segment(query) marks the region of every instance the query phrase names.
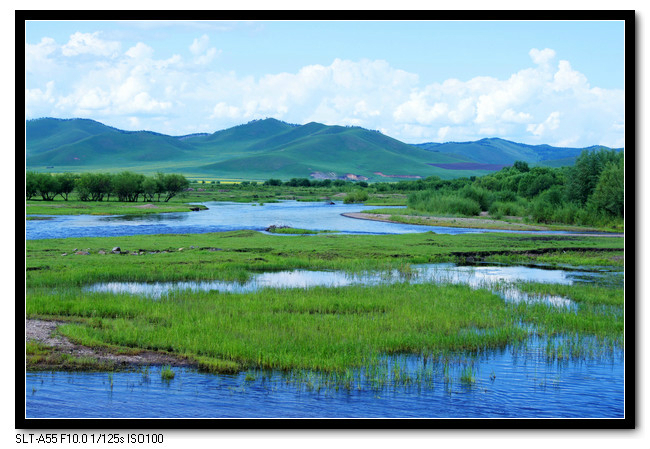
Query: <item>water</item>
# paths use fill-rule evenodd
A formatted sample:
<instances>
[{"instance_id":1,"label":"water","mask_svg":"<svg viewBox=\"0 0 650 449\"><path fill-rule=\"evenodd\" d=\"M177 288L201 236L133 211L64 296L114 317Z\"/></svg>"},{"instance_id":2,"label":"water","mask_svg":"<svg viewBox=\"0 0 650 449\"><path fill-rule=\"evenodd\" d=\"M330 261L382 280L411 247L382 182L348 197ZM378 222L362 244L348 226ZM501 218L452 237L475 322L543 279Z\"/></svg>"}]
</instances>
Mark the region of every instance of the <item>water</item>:
<instances>
[{"instance_id":1,"label":"water","mask_svg":"<svg viewBox=\"0 0 650 449\"><path fill-rule=\"evenodd\" d=\"M451 234L492 232L516 232L478 229L412 225L354 219L340 215L377 208L377 206L365 206L357 204L334 204L288 201L277 203L267 203L262 206L248 203L209 202L203 203L209 210L193 212L154 214L138 216L94 216L90 215L68 216L54 215L48 220L26 220L26 239L36 239L164 234L176 233L181 234L218 232L238 230L252 230L261 231L272 225L314 230L332 230L347 234L394 234L429 232ZM554 234L567 234L557 230Z\"/></svg>"},{"instance_id":2,"label":"water","mask_svg":"<svg viewBox=\"0 0 650 449\"><path fill-rule=\"evenodd\" d=\"M547 360L543 355L546 342L533 339L523 347L510 347L478 354L456 354L447 371L439 364L424 365L421 358L400 356L387 359L389 365L401 364L412 376L424 375L426 380L410 384L400 383L391 374L384 386L378 387L360 373L356 374L349 388L325 384L313 373L289 378L279 373L254 373L256 380L247 380L247 372L236 375L213 375L175 367L176 377L170 381L162 381L159 367L150 368L149 376L140 372L86 373L72 372L26 373L26 417L103 418L134 418L307 417L493 418L623 418L625 388L623 349L619 348L591 357L559 362ZM430 231L453 234L488 231L473 229L430 227L359 220L343 217L342 213L363 211L374 207L357 205L306 203L289 201L261 206L238 203L205 203L209 211L139 216L52 216L52 220L26 221L26 239L32 239L174 233L200 233L249 229L261 231L271 225L317 230L332 230L352 234L393 234ZM111 283L92 286L97 291L124 292L159 297L167 292L180 289L246 292L262 288L307 288L318 285L335 286L405 281L467 283L474 287L492 286L520 281L530 281L569 284L587 282L621 285L623 273L593 273L575 270L551 270L538 267L479 266L471 267L438 264L413 266L411 275L405 278L400 272L349 274L338 272L298 270L254 274L249 281L241 283L215 282L138 284L132 283ZM498 291L509 301L525 300L517 290L502 288ZM462 382L463 371L469 367L475 378L474 383ZM565 298L545 298L555 305L567 305Z\"/></svg>"},{"instance_id":3,"label":"water","mask_svg":"<svg viewBox=\"0 0 650 449\"><path fill-rule=\"evenodd\" d=\"M401 357L397 362L408 368L418 366L422 373L430 373L424 382L396 383L389 367L388 383L380 387L366 381L363 376L356 376L348 388L323 385L317 377L289 377L280 373L254 373L255 380L247 380L246 374L232 375L214 375L178 368L174 379L168 382L161 379L160 368L151 368L148 377L140 372L119 372L112 374L112 385L108 373L26 373L26 417L31 418L47 417L120 418L310 418L552 418L624 418L624 380L622 355L615 354L592 361L547 362L542 355L544 342L538 342L523 349L510 347L483 355L460 355L449 364L447 373L443 365L430 362L425 369L418 357ZM462 374L469 367L475 375L474 383L462 382Z\"/></svg>"},{"instance_id":4,"label":"water","mask_svg":"<svg viewBox=\"0 0 650 449\"><path fill-rule=\"evenodd\" d=\"M156 298L177 291L212 291L234 293L247 293L256 291L262 288L307 288L319 286L330 287L341 287L353 285L374 285L399 282L468 284L473 288L496 288L498 293L508 301L532 301L536 299L508 285L519 281L563 284L612 282L623 284L623 272L613 273L590 272L515 266L460 266L449 263L433 264L413 265L407 275L397 270L378 272L348 273L342 271L317 271L298 269L253 274L250 279L244 282L228 281L194 281L146 283L142 282L116 282L98 283L85 287L85 291L135 294ZM570 305L570 300L555 296L544 296L544 301L557 305Z\"/></svg>"}]
</instances>

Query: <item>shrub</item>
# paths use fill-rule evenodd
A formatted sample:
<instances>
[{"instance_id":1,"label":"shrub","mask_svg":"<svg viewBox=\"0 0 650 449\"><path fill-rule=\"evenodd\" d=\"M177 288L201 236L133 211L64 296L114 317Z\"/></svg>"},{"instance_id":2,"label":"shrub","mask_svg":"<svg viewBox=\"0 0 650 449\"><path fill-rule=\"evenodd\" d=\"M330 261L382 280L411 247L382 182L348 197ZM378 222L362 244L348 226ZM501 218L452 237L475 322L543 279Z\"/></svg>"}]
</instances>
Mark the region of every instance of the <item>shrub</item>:
<instances>
[{"instance_id":1,"label":"shrub","mask_svg":"<svg viewBox=\"0 0 650 449\"><path fill-rule=\"evenodd\" d=\"M368 196L367 192L363 191L354 191L349 193L348 193L344 199L344 203L346 204L357 203L361 203L368 200Z\"/></svg>"}]
</instances>

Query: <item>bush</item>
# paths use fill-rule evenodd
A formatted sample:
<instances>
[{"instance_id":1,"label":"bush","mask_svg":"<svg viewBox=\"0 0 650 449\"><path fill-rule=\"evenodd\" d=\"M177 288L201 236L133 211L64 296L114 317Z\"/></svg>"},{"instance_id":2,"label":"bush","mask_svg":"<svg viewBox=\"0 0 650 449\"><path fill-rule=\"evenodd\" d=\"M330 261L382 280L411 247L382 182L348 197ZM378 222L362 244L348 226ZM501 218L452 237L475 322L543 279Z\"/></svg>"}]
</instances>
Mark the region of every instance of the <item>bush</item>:
<instances>
[{"instance_id":1,"label":"bush","mask_svg":"<svg viewBox=\"0 0 650 449\"><path fill-rule=\"evenodd\" d=\"M344 199L344 203L346 204L357 203L361 203L368 200L368 196L367 192L363 191L356 191L348 193Z\"/></svg>"},{"instance_id":2,"label":"bush","mask_svg":"<svg viewBox=\"0 0 650 449\"><path fill-rule=\"evenodd\" d=\"M491 192L484 188L472 185L466 185L460 190L460 194L464 197L472 200L479 204L481 210L486 211L488 210L491 203L493 202L494 198L493 194Z\"/></svg>"},{"instance_id":3,"label":"bush","mask_svg":"<svg viewBox=\"0 0 650 449\"><path fill-rule=\"evenodd\" d=\"M409 195L407 202L408 207L420 211L429 213L440 214L480 215L481 210L481 206L476 200L453 193L447 193L438 191L424 190L426 191L415 192Z\"/></svg>"}]
</instances>

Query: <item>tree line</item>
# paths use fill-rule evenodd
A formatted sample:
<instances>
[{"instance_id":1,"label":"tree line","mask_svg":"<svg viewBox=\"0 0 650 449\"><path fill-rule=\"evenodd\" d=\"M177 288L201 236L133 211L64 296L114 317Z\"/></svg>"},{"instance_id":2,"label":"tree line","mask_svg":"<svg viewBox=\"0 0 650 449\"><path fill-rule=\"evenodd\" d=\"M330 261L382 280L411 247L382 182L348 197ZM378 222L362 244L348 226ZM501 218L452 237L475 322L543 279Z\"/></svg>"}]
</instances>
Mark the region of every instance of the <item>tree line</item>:
<instances>
[{"instance_id":1,"label":"tree line","mask_svg":"<svg viewBox=\"0 0 650 449\"><path fill-rule=\"evenodd\" d=\"M122 202L136 202L141 198L145 201L168 201L189 186L189 182L183 175L158 173L152 177L128 171L124 171L116 174L102 173L85 173L80 175L71 173L53 174L30 172L26 172L26 196L28 200L39 196L45 201L52 201L55 197L60 196L67 201L70 194L75 191L80 201L109 201L111 196Z\"/></svg>"},{"instance_id":2,"label":"tree line","mask_svg":"<svg viewBox=\"0 0 650 449\"><path fill-rule=\"evenodd\" d=\"M597 225L621 221L624 217L624 153L613 150L583 150L573 166L553 168L549 167L530 167L526 162L518 161L511 166L494 173L480 177L460 178L449 180L443 180L435 176L409 183L402 182L392 185L388 189L405 188L416 191L409 194L407 204L410 208L430 213L449 214L478 215L482 212L489 212L490 216L498 218L505 216L524 216L537 223L558 223L584 225Z\"/></svg>"}]
</instances>

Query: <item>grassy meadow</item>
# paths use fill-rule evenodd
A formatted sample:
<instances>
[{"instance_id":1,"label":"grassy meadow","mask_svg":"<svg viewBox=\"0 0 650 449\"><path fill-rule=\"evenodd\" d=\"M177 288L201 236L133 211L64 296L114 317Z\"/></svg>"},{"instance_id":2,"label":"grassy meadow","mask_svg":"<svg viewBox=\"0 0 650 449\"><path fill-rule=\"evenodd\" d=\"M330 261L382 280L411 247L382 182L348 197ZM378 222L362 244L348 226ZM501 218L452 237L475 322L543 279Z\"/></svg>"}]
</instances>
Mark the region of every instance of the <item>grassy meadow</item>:
<instances>
[{"instance_id":1,"label":"grassy meadow","mask_svg":"<svg viewBox=\"0 0 650 449\"><path fill-rule=\"evenodd\" d=\"M559 294L577 302L575 309L536 304L511 304L487 289L472 289L466 286L398 283L389 285L299 289L264 289L252 294L178 291L156 300L142 296L82 291L83 285L115 281L148 282L216 279L243 282L254 272L297 269L333 269L354 272L398 269L408 277L411 264L513 257L551 265L612 266L622 270L623 238L568 237L540 238L534 236L497 234L441 235L430 233L380 236L318 235L272 235L251 231L236 231L223 233L187 235L152 235L123 237L34 240L26 241L26 317L67 321L57 331L77 343L110 351L159 351L190 359L202 370L210 372L256 372L270 368L299 376L315 371L345 384L354 370L377 371L387 355L415 354L430 360L460 351L476 353L512 345L523 345L532 337L548 339L548 359L598 357L623 348L624 296L622 288L520 284L517 288L536 294ZM119 255L109 251L116 245L122 249ZM89 255L76 255L75 250L87 251Z\"/></svg>"}]
</instances>

